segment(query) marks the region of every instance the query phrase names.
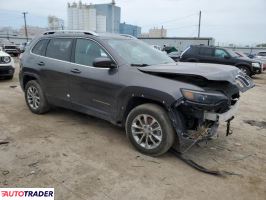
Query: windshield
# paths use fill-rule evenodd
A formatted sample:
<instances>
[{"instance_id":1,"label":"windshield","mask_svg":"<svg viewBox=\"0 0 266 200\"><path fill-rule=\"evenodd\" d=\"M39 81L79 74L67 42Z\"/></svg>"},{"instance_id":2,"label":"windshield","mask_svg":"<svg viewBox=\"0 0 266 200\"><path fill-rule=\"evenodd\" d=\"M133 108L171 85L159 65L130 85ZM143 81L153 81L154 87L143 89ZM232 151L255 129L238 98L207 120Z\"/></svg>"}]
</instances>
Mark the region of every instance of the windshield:
<instances>
[{"instance_id":1,"label":"windshield","mask_svg":"<svg viewBox=\"0 0 266 200\"><path fill-rule=\"evenodd\" d=\"M226 50L229 54L231 57L239 57L239 55L238 55L233 51L230 49L226 49Z\"/></svg>"},{"instance_id":2,"label":"windshield","mask_svg":"<svg viewBox=\"0 0 266 200\"><path fill-rule=\"evenodd\" d=\"M135 39L108 39L107 42L114 50L130 64L133 66L143 66L154 65L170 63L174 63L174 61L168 56L163 52L159 51L139 40Z\"/></svg>"}]
</instances>

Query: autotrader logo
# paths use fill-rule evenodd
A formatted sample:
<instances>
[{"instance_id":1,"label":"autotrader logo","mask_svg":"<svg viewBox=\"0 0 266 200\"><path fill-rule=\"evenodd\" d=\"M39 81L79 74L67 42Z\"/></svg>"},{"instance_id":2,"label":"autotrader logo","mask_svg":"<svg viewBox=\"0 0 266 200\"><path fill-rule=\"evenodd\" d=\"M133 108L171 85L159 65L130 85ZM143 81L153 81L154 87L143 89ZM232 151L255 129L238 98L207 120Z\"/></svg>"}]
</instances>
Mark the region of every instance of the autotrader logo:
<instances>
[{"instance_id":1,"label":"autotrader logo","mask_svg":"<svg viewBox=\"0 0 266 200\"><path fill-rule=\"evenodd\" d=\"M0 200L41 200L54 200L54 188L0 188Z\"/></svg>"}]
</instances>

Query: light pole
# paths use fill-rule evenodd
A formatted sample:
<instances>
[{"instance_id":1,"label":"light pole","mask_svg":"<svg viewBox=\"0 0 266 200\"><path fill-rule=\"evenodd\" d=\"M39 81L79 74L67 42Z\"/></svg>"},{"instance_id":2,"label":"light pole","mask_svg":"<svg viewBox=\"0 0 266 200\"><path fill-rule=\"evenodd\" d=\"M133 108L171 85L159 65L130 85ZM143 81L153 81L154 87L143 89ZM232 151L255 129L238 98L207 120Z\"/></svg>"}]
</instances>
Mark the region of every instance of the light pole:
<instances>
[{"instance_id":1,"label":"light pole","mask_svg":"<svg viewBox=\"0 0 266 200\"><path fill-rule=\"evenodd\" d=\"M26 14L28 14L28 12L24 12L22 13L24 17L24 21L25 35L28 43L28 36L27 27L26 18Z\"/></svg>"},{"instance_id":2,"label":"light pole","mask_svg":"<svg viewBox=\"0 0 266 200\"><path fill-rule=\"evenodd\" d=\"M198 31L198 39L200 37L201 27L201 10L199 13L199 18Z\"/></svg>"}]
</instances>

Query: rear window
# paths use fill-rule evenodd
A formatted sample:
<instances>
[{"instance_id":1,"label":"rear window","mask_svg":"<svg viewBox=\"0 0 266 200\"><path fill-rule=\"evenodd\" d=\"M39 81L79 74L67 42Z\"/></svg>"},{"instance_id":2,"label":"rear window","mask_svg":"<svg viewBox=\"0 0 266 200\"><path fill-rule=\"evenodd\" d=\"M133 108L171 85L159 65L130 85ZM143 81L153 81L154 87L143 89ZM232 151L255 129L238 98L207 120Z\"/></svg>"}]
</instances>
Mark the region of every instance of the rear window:
<instances>
[{"instance_id":1,"label":"rear window","mask_svg":"<svg viewBox=\"0 0 266 200\"><path fill-rule=\"evenodd\" d=\"M33 46L32 53L39 55L45 55L45 51L48 43L50 41L47 39L42 39L44 40L40 40L34 47Z\"/></svg>"},{"instance_id":2,"label":"rear window","mask_svg":"<svg viewBox=\"0 0 266 200\"><path fill-rule=\"evenodd\" d=\"M200 55L207 56L212 56L213 51L212 48L200 48L199 53Z\"/></svg>"},{"instance_id":3,"label":"rear window","mask_svg":"<svg viewBox=\"0 0 266 200\"><path fill-rule=\"evenodd\" d=\"M56 39L51 39L47 47L46 54L47 57L53 58L65 61L70 61L71 51L72 43L72 39L66 38L54 38Z\"/></svg>"}]
</instances>

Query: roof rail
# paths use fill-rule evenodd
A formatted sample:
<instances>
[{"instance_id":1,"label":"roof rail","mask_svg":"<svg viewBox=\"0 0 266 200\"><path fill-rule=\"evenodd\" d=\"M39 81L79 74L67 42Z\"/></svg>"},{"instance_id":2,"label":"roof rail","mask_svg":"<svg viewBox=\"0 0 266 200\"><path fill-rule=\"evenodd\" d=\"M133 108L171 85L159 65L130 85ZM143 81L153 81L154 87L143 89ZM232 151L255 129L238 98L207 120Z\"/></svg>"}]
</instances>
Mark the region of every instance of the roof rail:
<instances>
[{"instance_id":1,"label":"roof rail","mask_svg":"<svg viewBox=\"0 0 266 200\"><path fill-rule=\"evenodd\" d=\"M98 34L96 32L83 30L52 30L50 31L44 32L43 35L50 35L60 33L80 33L88 35L98 36Z\"/></svg>"},{"instance_id":2,"label":"roof rail","mask_svg":"<svg viewBox=\"0 0 266 200\"><path fill-rule=\"evenodd\" d=\"M122 36L134 39L138 39L137 38L131 35L127 34L119 34Z\"/></svg>"}]
</instances>

